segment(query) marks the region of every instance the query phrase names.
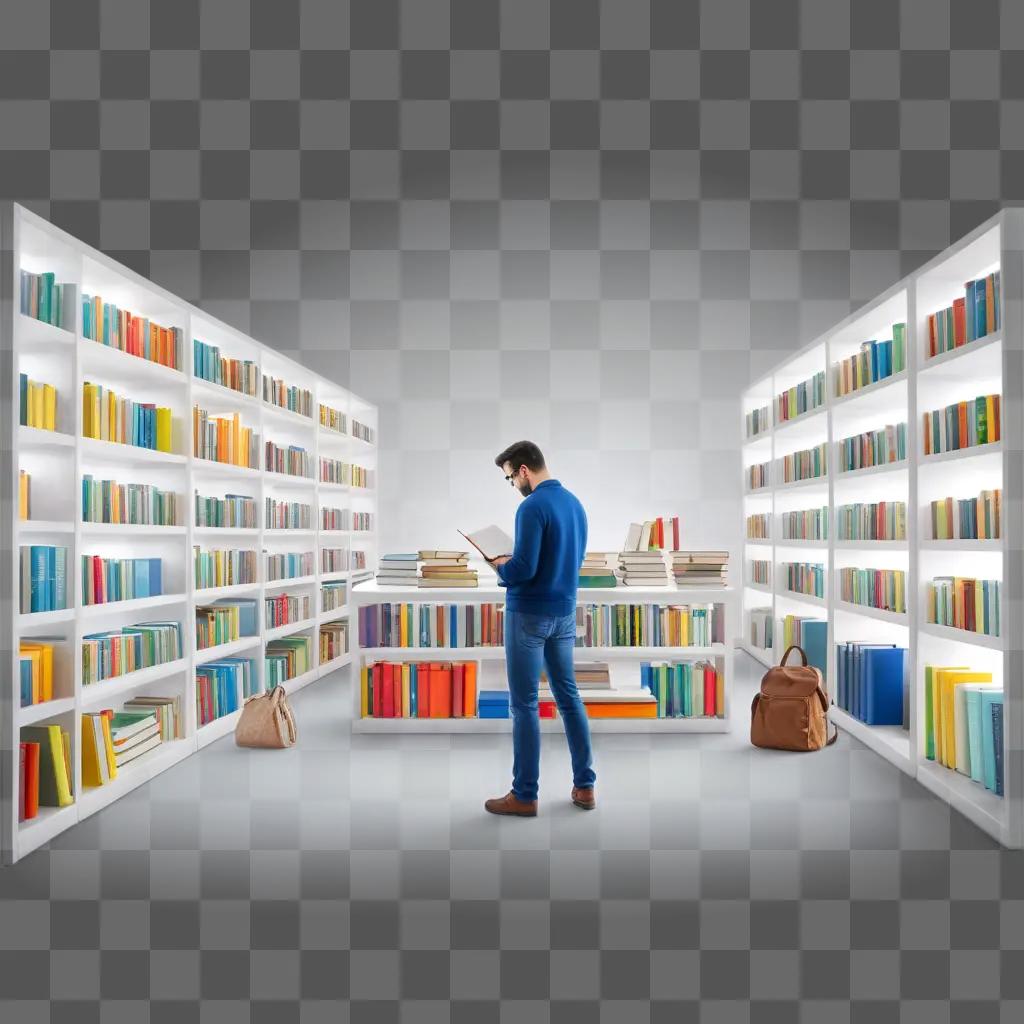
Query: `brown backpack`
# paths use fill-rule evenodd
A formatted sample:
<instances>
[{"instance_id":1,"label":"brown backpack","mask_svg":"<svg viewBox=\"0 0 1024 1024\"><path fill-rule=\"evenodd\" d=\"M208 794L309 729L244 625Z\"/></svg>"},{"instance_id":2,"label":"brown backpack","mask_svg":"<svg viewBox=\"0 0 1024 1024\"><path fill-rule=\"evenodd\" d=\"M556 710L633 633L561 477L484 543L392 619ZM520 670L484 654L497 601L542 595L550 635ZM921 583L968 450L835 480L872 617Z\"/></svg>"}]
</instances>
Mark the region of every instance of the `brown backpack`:
<instances>
[{"instance_id":1,"label":"brown backpack","mask_svg":"<svg viewBox=\"0 0 1024 1024\"><path fill-rule=\"evenodd\" d=\"M751 742L758 747L797 751L815 751L834 742L838 734L836 729L828 739L828 716L829 699L823 689L821 673L816 667L808 665L805 652L798 645L792 645L784 652L779 666L771 668L762 679L760 693L754 696L751 708ZM786 659L794 649L801 655L802 665L786 667Z\"/></svg>"}]
</instances>

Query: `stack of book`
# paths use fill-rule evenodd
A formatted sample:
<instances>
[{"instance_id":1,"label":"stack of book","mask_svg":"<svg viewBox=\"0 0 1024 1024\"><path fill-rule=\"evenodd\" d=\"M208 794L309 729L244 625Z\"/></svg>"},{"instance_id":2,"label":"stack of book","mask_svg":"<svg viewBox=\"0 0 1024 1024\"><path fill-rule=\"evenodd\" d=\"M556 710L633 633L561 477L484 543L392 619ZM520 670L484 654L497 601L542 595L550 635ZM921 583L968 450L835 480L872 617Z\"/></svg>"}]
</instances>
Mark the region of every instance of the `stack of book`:
<instances>
[{"instance_id":1,"label":"stack of book","mask_svg":"<svg viewBox=\"0 0 1024 1024\"><path fill-rule=\"evenodd\" d=\"M110 719L110 733L113 746L115 767L120 769L156 747L162 742L160 725L153 709L144 710L127 710L114 714Z\"/></svg>"},{"instance_id":2,"label":"stack of book","mask_svg":"<svg viewBox=\"0 0 1024 1024\"><path fill-rule=\"evenodd\" d=\"M617 582L611 554L595 552L587 552L579 571L578 587L585 588L615 587Z\"/></svg>"},{"instance_id":3,"label":"stack of book","mask_svg":"<svg viewBox=\"0 0 1024 1024\"><path fill-rule=\"evenodd\" d=\"M642 687L624 689L612 687L608 663L580 663L575 668L576 684L589 718L657 718L657 703L650 691ZM555 718L557 711L557 703L546 676L542 671L538 696L539 713L541 718Z\"/></svg>"},{"instance_id":4,"label":"stack of book","mask_svg":"<svg viewBox=\"0 0 1024 1024\"><path fill-rule=\"evenodd\" d=\"M575 665L575 680L579 691L584 700L589 699L593 694L612 690L609 664L605 662L595 662L589 663L581 662ZM542 670L540 675L538 696L540 700L554 700L554 696L551 690L546 671Z\"/></svg>"},{"instance_id":5,"label":"stack of book","mask_svg":"<svg viewBox=\"0 0 1024 1024\"><path fill-rule=\"evenodd\" d=\"M727 584L726 572L729 554L725 551L673 551L672 556L672 571L678 586L723 586ZM762 581L770 585L770 576Z\"/></svg>"},{"instance_id":6,"label":"stack of book","mask_svg":"<svg viewBox=\"0 0 1024 1024\"><path fill-rule=\"evenodd\" d=\"M181 738L182 734L181 717L181 697L141 696L126 702L123 711L128 712L146 712L155 714L162 739L166 741Z\"/></svg>"},{"instance_id":7,"label":"stack of book","mask_svg":"<svg viewBox=\"0 0 1024 1024\"><path fill-rule=\"evenodd\" d=\"M925 757L967 776L998 796L1004 793L1004 743L1003 720L1004 688L993 681L992 673L925 665Z\"/></svg>"},{"instance_id":8,"label":"stack of book","mask_svg":"<svg viewBox=\"0 0 1024 1024\"><path fill-rule=\"evenodd\" d=\"M510 715L510 695L508 690L481 690L478 699L478 718L483 719L508 719Z\"/></svg>"},{"instance_id":9,"label":"stack of book","mask_svg":"<svg viewBox=\"0 0 1024 1024\"><path fill-rule=\"evenodd\" d=\"M478 570L468 568L468 551L422 550L417 554L420 561L421 574L418 583L419 587L478 587Z\"/></svg>"},{"instance_id":10,"label":"stack of book","mask_svg":"<svg viewBox=\"0 0 1024 1024\"><path fill-rule=\"evenodd\" d=\"M415 586L418 576L418 553L394 553L382 555L379 562L379 567L376 577L377 582L384 585L402 585Z\"/></svg>"},{"instance_id":11,"label":"stack of book","mask_svg":"<svg viewBox=\"0 0 1024 1024\"><path fill-rule=\"evenodd\" d=\"M625 586L667 586L669 581L667 569L662 549L651 547L652 523L648 522L643 524L631 523L623 549L619 555L619 571Z\"/></svg>"}]
</instances>

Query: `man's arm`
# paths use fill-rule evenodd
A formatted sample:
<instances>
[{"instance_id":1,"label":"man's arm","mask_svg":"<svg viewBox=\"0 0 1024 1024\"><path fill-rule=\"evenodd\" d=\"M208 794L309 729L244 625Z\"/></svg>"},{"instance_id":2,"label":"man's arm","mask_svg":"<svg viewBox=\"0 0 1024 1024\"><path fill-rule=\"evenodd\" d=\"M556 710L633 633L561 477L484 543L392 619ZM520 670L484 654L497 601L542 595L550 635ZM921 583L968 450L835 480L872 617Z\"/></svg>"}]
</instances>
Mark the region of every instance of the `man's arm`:
<instances>
[{"instance_id":1,"label":"man's arm","mask_svg":"<svg viewBox=\"0 0 1024 1024\"><path fill-rule=\"evenodd\" d=\"M530 509L529 505L523 505L518 511L516 517L514 546L512 557L503 562L496 560L495 569L500 578L508 585L515 585L532 579L537 570L543 527L540 517Z\"/></svg>"}]
</instances>

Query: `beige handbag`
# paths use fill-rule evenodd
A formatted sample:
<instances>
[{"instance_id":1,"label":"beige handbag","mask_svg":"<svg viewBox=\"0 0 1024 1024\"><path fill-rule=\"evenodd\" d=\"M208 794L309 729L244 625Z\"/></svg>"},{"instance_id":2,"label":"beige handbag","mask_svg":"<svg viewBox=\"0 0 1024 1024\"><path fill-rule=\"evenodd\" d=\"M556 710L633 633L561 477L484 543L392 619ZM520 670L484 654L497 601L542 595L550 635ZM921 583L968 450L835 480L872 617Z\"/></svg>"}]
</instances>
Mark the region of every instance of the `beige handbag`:
<instances>
[{"instance_id":1,"label":"beige handbag","mask_svg":"<svg viewBox=\"0 0 1024 1024\"><path fill-rule=\"evenodd\" d=\"M271 691L249 697L244 704L235 731L236 744L241 747L266 748L288 748L296 742L296 725L284 688L276 685Z\"/></svg>"}]
</instances>

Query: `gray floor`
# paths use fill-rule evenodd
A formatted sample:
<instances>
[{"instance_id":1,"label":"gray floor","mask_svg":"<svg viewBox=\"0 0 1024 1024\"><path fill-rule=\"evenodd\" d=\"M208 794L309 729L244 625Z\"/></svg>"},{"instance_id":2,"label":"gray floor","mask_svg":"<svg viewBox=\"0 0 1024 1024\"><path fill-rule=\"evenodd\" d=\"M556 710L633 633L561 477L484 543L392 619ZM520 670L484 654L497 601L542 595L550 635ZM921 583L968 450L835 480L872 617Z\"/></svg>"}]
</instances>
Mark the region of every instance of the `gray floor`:
<instances>
[{"instance_id":1,"label":"gray floor","mask_svg":"<svg viewBox=\"0 0 1024 1024\"><path fill-rule=\"evenodd\" d=\"M744 711L759 670L741 655L736 731L723 737L595 737L600 810L590 815L568 805L568 760L560 736L545 738L540 817L533 821L492 819L481 812L482 800L507 788L510 740L504 737L351 737L347 678L328 679L296 696L300 746L289 752L241 752L222 740L0 875L0 1019L4 1024L250 1022L502 1022L829 1022L1010 1024L1024 1017L1024 855L1004 852L948 808L848 737L818 756L791 756L754 750L746 744Z\"/></svg>"}]
</instances>

